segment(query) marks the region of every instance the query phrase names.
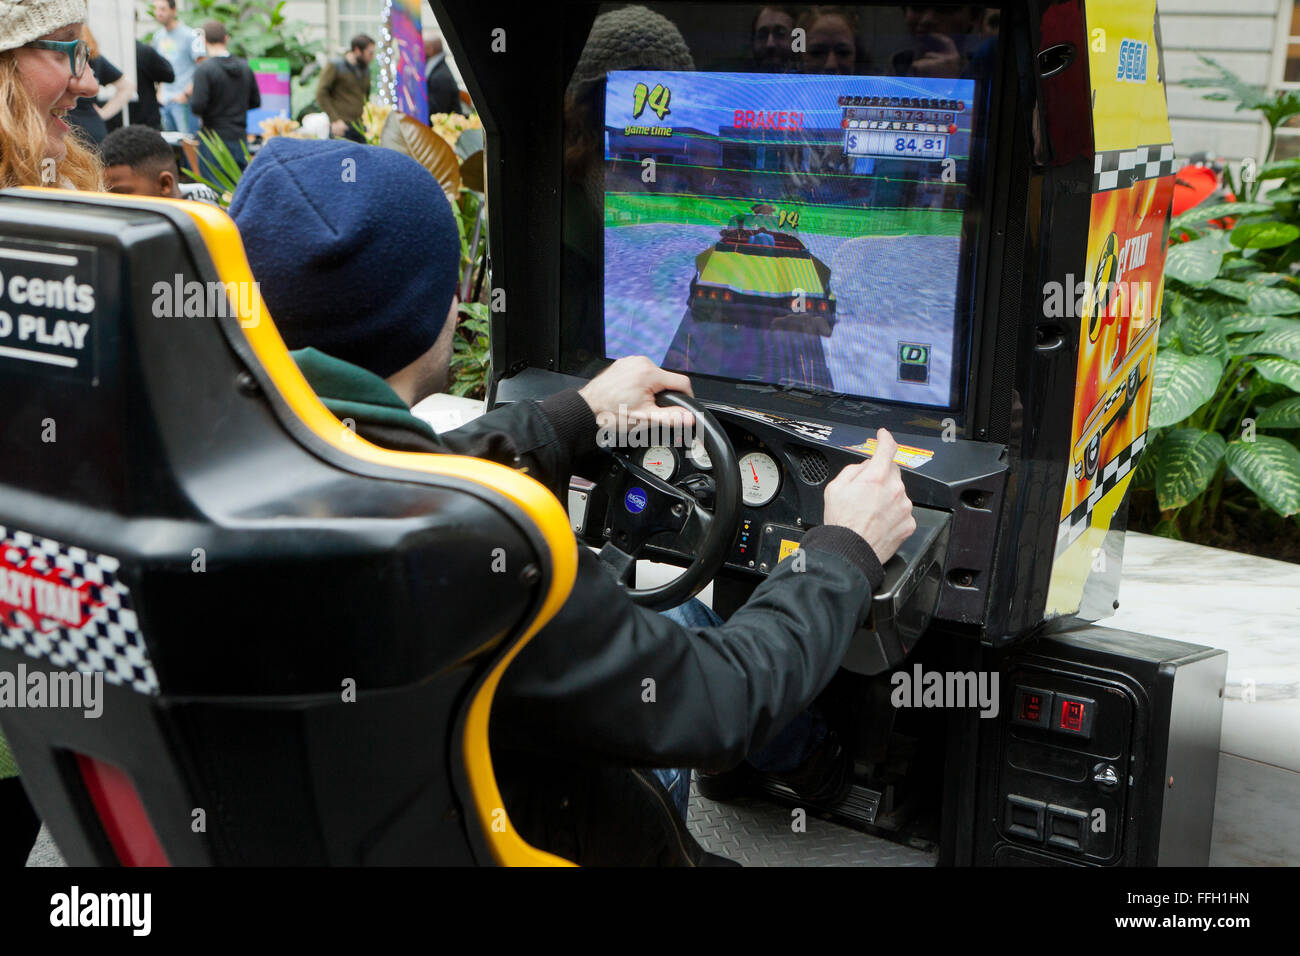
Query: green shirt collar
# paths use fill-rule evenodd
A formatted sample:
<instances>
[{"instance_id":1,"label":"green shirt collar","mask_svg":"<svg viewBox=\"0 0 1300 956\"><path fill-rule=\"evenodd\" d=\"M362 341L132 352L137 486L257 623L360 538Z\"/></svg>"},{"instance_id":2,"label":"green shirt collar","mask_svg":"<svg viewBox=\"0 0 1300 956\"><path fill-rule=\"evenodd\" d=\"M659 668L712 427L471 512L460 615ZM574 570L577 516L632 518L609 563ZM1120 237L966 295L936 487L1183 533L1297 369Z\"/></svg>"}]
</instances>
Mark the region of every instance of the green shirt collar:
<instances>
[{"instance_id":1,"label":"green shirt collar","mask_svg":"<svg viewBox=\"0 0 1300 956\"><path fill-rule=\"evenodd\" d=\"M340 420L351 418L359 425L366 423L414 431L431 440L437 441L436 432L425 422L411 414L409 407L384 379L366 369L328 355L312 347L290 351L291 356L323 404Z\"/></svg>"}]
</instances>

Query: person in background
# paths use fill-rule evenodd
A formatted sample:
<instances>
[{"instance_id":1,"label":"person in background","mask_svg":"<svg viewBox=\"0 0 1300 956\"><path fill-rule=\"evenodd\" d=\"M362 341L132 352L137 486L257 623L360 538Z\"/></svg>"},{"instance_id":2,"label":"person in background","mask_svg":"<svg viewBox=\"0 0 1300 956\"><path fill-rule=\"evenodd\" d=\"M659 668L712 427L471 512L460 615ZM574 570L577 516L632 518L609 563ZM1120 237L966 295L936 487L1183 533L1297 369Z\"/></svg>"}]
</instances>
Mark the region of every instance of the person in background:
<instances>
[{"instance_id":1,"label":"person in background","mask_svg":"<svg viewBox=\"0 0 1300 956\"><path fill-rule=\"evenodd\" d=\"M189 89L198 59L204 55L204 42L200 32L179 22L175 0L154 0L153 14L159 25L152 35L151 44L173 67L173 80L163 82L159 98L163 129L185 133L194 132L197 127L189 103Z\"/></svg>"},{"instance_id":2,"label":"person in background","mask_svg":"<svg viewBox=\"0 0 1300 956\"><path fill-rule=\"evenodd\" d=\"M204 24L204 34L207 46L207 58L196 69L193 76L193 92L190 102L191 109L201 124L201 129L214 131L225 144L241 169L246 165L244 144L247 140L247 110L261 106L260 94L252 71L243 59L230 55L227 47L228 35L226 26L213 19ZM214 178L214 161L206 145L201 143L199 154L201 175L209 179Z\"/></svg>"},{"instance_id":3,"label":"person in background","mask_svg":"<svg viewBox=\"0 0 1300 956\"><path fill-rule=\"evenodd\" d=\"M838 75L854 74L857 70L859 57L858 40L858 17L856 12L848 7L834 6L814 6L808 8L800 15L798 25L806 31L806 48L801 58L800 71L808 73Z\"/></svg>"},{"instance_id":4,"label":"person in background","mask_svg":"<svg viewBox=\"0 0 1300 956\"><path fill-rule=\"evenodd\" d=\"M172 148L157 130L145 126L132 125L110 133L101 144L101 156L104 166L104 176L108 191L119 194L195 200L219 206L217 195L204 183L181 183L175 155Z\"/></svg>"},{"instance_id":5,"label":"person in background","mask_svg":"<svg viewBox=\"0 0 1300 956\"><path fill-rule=\"evenodd\" d=\"M328 61L322 69L315 96L316 102L330 118L332 135L362 142L363 138L351 125L360 119L370 92L370 66L376 51L375 41L364 33L352 37L349 49L344 55Z\"/></svg>"},{"instance_id":6,"label":"person in background","mask_svg":"<svg viewBox=\"0 0 1300 956\"><path fill-rule=\"evenodd\" d=\"M92 97L98 86L88 65L89 56L80 32L87 11L84 0L0 0L0 188L56 185L74 189L97 190L102 188L99 165L93 153L67 134L70 128L63 118L80 97ZM0 868L25 865L41 825L19 778L19 769L4 738L0 732Z\"/></svg>"},{"instance_id":7,"label":"person in background","mask_svg":"<svg viewBox=\"0 0 1300 956\"><path fill-rule=\"evenodd\" d=\"M786 6L763 6L755 17L751 31L751 53L754 67L763 72L787 72L794 57L792 33L795 25L796 16L793 8Z\"/></svg>"},{"instance_id":8,"label":"person in background","mask_svg":"<svg viewBox=\"0 0 1300 956\"><path fill-rule=\"evenodd\" d=\"M174 82L175 72L170 62L151 46L136 39L135 44L137 74L136 81L138 100L129 107L131 124L147 126L155 130L162 129L162 115L157 95L158 85ZM109 122L110 131L115 128L113 123Z\"/></svg>"},{"instance_id":9,"label":"person in background","mask_svg":"<svg viewBox=\"0 0 1300 956\"><path fill-rule=\"evenodd\" d=\"M427 33L424 37L424 45L426 60L425 70L428 101L428 110L430 114L447 113L464 113L459 86L450 69L440 36L436 33Z\"/></svg>"},{"instance_id":10,"label":"person in background","mask_svg":"<svg viewBox=\"0 0 1300 956\"><path fill-rule=\"evenodd\" d=\"M106 120L119 114L136 89L134 81L124 76L116 66L100 54L97 43L89 27L84 26L83 37L87 45L90 59L89 64L99 87L110 85L115 85L115 93L105 104L99 104L94 96L79 98L76 107L68 113L68 121L81 128L91 142L97 145L104 139L108 132Z\"/></svg>"}]
</instances>

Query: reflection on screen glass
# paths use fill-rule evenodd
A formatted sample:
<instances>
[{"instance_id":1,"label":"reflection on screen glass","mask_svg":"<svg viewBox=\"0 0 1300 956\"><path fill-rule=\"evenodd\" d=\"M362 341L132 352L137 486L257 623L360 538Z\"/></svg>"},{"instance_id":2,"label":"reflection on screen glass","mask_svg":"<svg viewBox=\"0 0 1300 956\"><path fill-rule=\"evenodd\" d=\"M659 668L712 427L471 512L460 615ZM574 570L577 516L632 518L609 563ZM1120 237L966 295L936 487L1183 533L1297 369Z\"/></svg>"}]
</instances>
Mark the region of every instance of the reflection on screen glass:
<instances>
[{"instance_id":1,"label":"reflection on screen glass","mask_svg":"<svg viewBox=\"0 0 1300 956\"><path fill-rule=\"evenodd\" d=\"M969 181L973 153L982 147L980 107L993 39L985 35L940 33L941 19L924 20L924 8L894 9L899 49L872 50L856 16L764 6L753 13L748 48L731 58L717 56L718 39L691 47L692 69L656 69L651 55L604 64L598 132L584 191L599 217L602 348L607 359L643 353L667 368L735 380L789 385L931 406L950 406L963 371L960 350L974 250ZM676 39L690 46L692 17L678 14L684 28Z\"/></svg>"}]
</instances>

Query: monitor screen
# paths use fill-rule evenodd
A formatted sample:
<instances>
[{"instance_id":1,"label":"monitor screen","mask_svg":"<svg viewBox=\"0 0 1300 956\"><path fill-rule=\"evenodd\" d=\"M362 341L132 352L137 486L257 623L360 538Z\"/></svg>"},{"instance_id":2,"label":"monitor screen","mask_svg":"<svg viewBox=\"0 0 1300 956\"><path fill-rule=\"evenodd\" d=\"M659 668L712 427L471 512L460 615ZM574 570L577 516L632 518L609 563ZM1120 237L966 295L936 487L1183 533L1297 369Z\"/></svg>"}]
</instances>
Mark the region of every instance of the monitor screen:
<instances>
[{"instance_id":1,"label":"monitor screen","mask_svg":"<svg viewBox=\"0 0 1300 956\"><path fill-rule=\"evenodd\" d=\"M955 407L963 387L979 223L970 180L984 143L984 115L994 33L971 36L908 32L905 7L898 36L915 48L887 57L853 57L852 69L826 69L825 60L792 55L782 63L720 61L712 71L661 58L662 70L614 62L602 74L598 95L588 97L601 119L582 193L599 224L586 233L599 287L599 351L606 360L640 353L673 370L731 380L789 386L932 407ZM926 50L958 49L968 51L935 69L916 69ZM818 22L790 16L791 35L816 42ZM696 17L678 15L683 44L705 27ZM786 8L754 8L754 31L767 13ZM582 230L565 229L569 241Z\"/></svg>"}]
</instances>

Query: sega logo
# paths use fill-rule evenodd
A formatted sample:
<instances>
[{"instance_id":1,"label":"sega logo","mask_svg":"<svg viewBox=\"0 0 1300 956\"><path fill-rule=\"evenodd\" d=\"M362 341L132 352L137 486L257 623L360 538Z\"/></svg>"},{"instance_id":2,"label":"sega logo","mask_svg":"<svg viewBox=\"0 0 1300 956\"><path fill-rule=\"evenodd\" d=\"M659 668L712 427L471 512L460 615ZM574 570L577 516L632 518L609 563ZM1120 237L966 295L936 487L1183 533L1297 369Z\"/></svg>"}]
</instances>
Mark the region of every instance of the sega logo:
<instances>
[{"instance_id":1,"label":"sega logo","mask_svg":"<svg viewBox=\"0 0 1300 956\"><path fill-rule=\"evenodd\" d=\"M625 499L625 506L629 512L636 514L641 513L647 505L648 501L648 497L645 491L638 487L633 487L626 492Z\"/></svg>"},{"instance_id":2,"label":"sega logo","mask_svg":"<svg viewBox=\"0 0 1300 956\"><path fill-rule=\"evenodd\" d=\"M1118 64L1116 76L1117 81L1145 83L1147 76L1148 43L1139 41L1126 39L1121 42L1118 59Z\"/></svg>"}]
</instances>

